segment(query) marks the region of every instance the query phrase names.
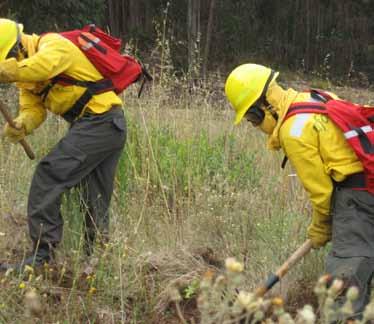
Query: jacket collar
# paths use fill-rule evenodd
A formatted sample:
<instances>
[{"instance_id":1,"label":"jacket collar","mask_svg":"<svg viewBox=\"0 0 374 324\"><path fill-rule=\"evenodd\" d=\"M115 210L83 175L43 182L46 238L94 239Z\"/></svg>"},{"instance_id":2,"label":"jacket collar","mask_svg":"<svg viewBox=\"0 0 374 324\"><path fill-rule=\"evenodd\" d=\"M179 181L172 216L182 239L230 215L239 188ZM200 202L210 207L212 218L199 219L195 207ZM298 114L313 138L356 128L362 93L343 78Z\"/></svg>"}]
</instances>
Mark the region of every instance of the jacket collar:
<instances>
[{"instance_id":1,"label":"jacket collar","mask_svg":"<svg viewBox=\"0 0 374 324\"><path fill-rule=\"evenodd\" d=\"M278 115L278 120L276 125L272 133L268 138L267 145L270 150L278 150L281 148L280 144L279 135L279 131L281 126L283 122L287 111L292 102L297 98L298 92L291 88L285 90L274 80L270 85L266 95L267 100L276 112Z\"/></svg>"},{"instance_id":2,"label":"jacket collar","mask_svg":"<svg viewBox=\"0 0 374 324\"><path fill-rule=\"evenodd\" d=\"M25 50L26 50L28 57L33 56L37 51L40 38L40 36L35 34L30 35L28 34L22 33L21 38L21 43Z\"/></svg>"}]
</instances>

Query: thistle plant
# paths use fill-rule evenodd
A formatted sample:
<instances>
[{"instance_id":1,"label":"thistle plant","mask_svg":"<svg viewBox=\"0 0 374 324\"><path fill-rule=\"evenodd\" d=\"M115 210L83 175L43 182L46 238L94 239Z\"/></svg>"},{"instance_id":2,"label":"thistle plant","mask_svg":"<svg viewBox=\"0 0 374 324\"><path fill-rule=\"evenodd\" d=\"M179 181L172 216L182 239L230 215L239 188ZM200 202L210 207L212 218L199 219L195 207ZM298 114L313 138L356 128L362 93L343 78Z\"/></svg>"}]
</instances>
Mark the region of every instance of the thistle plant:
<instances>
[{"instance_id":1,"label":"thistle plant","mask_svg":"<svg viewBox=\"0 0 374 324\"><path fill-rule=\"evenodd\" d=\"M363 314L362 320L351 320L354 315L353 303L357 300L359 293L358 288L353 286L346 290L345 294L346 300L342 307L337 307L335 301L339 297L344 293L344 286L343 281L338 279L332 280L331 276L327 275L322 276L315 285L314 291L318 300L318 308L314 309L312 305L306 304L294 314L287 312L284 300L278 297L272 298L264 298L256 296L254 292L238 289L238 287L243 287L244 281L244 265L233 258L228 258L225 263L226 267L226 273L217 275L210 271L205 274L202 279L200 285L200 294L198 298L198 306L201 313L201 323L205 324L216 323L248 323L252 324L259 323L269 324L273 323L288 324L340 323L361 324L374 320L374 301L368 304Z\"/></svg>"}]
</instances>

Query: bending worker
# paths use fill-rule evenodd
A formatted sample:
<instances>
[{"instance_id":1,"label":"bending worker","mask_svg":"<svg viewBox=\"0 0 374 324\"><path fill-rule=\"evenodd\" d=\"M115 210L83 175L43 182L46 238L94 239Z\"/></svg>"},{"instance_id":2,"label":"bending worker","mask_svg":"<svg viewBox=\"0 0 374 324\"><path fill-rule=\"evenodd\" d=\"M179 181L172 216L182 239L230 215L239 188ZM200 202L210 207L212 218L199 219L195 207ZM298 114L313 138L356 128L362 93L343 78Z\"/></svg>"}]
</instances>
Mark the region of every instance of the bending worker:
<instances>
[{"instance_id":1,"label":"bending worker","mask_svg":"<svg viewBox=\"0 0 374 324\"><path fill-rule=\"evenodd\" d=\"M38 266L50 260L54 249L62 239L63 221L60 211L62 194L70 188L79 185L84 202L86 230L85 234L86 250L90 254L96 234L100 232L100 239L107 237L109 222L108 209L111 198L116 167L126 140L126 128L121 99L111 90L92 96L87 104L81 104L82 96L86 89L85 82L101 80L102 76L81 51L71 42L57 33L49 33L42 36L24 34L22 25L7 19L0 19L0 82L15 82L19 90L19 115L13 120L17 128L13 128L6 124L4 130L4 135L15 144L39 127L45 119L48 111L60 116L69 122L70 127L67 133L39 163L34 173L29 193L27 210L29 231L33 244L33 254L16 265L4 264L0 266L3 270L12 267L21 268L27 264ZM51 80L62 74L80 81L80 85L62 85Z\"/></svg>"},{"instance_id":2,"label":"bending worker","mask_svg":"<svg viewBox=\"0 0 374 324\"><path fill-rule=\"evenodd\" d=\"M235 124L240 123L243 118L249 121L254 126L268 135L268 148L272 150L282 149L290 161L309 196L313 209L311 221L306 234L311 240L314 248L324 247L327 242L332 241L331 250L326 259L326 269L332 276L343 280L346 287L353 285L359 287L360 297L353 305L358 318L370 298L370 283L374 270L374 184L364 171L367 156L359 160L356 149L346 139L356 141L361 130L344 133L341 127L354 121L339 119L352 117L342 117L348 106L355 110L354 104L347 102L341 104L336 95L319 91L298 92L293 89L283 89L276 81L278 74L267 67L254 64L244 64L234 69L228 77L225 86L226 95L236 113ZM345 300L343 295L336 299L336 306L343 304ZM355 142L358 150L362 150L359 154L366 155L360 145ZM329 106L329 115L319 112ZM332 103L336 106L331 109ZM373 167L372 162L368 169Z\"/></svg>"}]
</instances>

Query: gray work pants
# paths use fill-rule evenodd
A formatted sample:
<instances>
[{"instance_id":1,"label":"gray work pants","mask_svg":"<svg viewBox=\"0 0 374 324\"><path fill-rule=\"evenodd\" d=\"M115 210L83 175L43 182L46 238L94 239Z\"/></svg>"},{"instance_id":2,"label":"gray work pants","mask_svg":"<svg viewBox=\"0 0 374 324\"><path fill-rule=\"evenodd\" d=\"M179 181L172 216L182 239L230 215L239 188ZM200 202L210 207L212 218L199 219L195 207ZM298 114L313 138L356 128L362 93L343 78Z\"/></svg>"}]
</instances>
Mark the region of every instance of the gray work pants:
<instances>
[{"instance_id":1,"label":"gray work pants","mask_svg":"<svg viewBox=\"0 0 374 324\"><path fill-rule=\"evenodd\" d=\"M370 285L374 270L374 196L366 191L361 191L344 188L336 188L333 196L332 205L332 249L326 260L326 270L336 278L344 279L345 287L354 286L359 287L360 294L359 298L354 304L354 310L357 318L360 318L365 307L370 299ZM342 306L346 300L343 293L336 301L336 307Z\"/></svg>"},{"instance_id":2,"label":"gray work pants","mask_svg":"<svg viewBox=\"0 0 374 324\"><path fill-rule=\"evenodd\" d=\"M28 202L28 220L30 236L34 243L40 242L55 246L61 241L63 230L63 221L60 211L62 194L72 187L79 185L83 190L83 195L87 209L86 220L87 236L93 239L97 229L105 233L109 227L108 210L112 194L114 178L117 164L126 140L126 126L123 111L120 107L115 107L106 113L98 115L87 114L73 123L66 136L61 139L48 155L43 158L37 166L31 185Z\"/></svg>"}]
</instances>

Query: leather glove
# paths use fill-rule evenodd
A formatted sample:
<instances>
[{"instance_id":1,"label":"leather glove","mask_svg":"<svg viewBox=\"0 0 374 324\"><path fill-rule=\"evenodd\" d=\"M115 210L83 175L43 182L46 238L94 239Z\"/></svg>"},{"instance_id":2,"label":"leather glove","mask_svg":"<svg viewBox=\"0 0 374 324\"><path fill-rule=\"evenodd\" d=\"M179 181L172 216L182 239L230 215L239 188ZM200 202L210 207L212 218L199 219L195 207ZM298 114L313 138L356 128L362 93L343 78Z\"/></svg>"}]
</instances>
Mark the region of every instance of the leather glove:
<instances>
[{"instance_id":1,"label":"leather glove","mask_svg":"<svg viewBox=\"0 0 374 324\"><path fill-rule=\"evenodd\" d=\"M17 81L18 71L18 64L15 58L10 58L0 63L0 81L1 83L5 83Z\"/></svg>"},{"instance_id":2,"label":"leather glove","mask_svg":"<svg viewBox=\"0 0 374 324\"><path fill-rule=\"evenodd\" d=\"M3 133L6 138L12 143L16 143L23 139L26 135L26 129L22 121L16 119L13 121L16 127L17 128L12 127L7 123L5 124Z\"/></svg>"},{"instance_id":3,"label":"leather glove","mask_svg":"<svg viewBox=\"0 0 374 324\"><path fill-rule=\"evenodd\" d=\"M320 248L326 245L327 242L331 240L331 222L328 220L321 221L323 220L318 219L318 217L313 217L312 221L307 230L307 234L309 239L311 239L313 248L316 249Z\"/></svg>"}]
</instances>

